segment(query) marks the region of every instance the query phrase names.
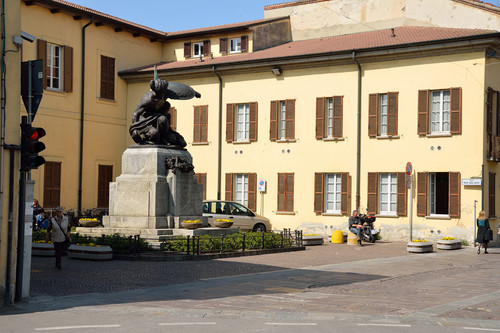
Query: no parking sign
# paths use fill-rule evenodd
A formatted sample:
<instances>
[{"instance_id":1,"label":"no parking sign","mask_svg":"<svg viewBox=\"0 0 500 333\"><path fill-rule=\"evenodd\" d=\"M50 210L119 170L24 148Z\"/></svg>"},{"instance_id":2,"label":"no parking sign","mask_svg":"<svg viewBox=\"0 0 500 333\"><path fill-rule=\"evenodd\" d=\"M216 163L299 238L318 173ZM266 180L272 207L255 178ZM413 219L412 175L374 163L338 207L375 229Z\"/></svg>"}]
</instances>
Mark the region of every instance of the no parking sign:
<instances>
[{"instance_id":1,"label":"no parking sign","mask_svg":"<svg viewBox=\"0 0 500 333\"><path fill-rule=\"evenodd\" d=\"M258 181L258 191L261 192L265 192L266 190L266 180L262 180L262 179Z\"/></svg>"}]
</instances>

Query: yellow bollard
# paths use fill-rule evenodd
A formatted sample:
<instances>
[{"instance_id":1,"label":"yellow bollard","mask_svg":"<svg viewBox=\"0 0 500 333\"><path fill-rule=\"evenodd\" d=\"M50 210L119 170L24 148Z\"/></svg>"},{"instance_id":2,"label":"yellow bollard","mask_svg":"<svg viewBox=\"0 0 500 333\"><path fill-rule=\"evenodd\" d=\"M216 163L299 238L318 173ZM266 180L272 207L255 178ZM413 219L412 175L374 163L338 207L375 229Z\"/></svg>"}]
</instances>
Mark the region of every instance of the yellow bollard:
<instances>
[{"instance_id":1,"label":"yellow bollard","mask_svg":"<svg viewBox=\"0 0 500 333\"><path fill-rule=\"evenodd\" d=\"M344 239L343 232L340 230L336 230L332 233L331 242L331 243L340 244L344 243Z\"/></svg>"},{"instance_id":2,"label":"yellow bollard","mask_svg":"<svg viewBox=\"0 0 500 333\"><path fill-rule=\"evenodd\" d=\"M348 233L347 244L350 245L357 245L357 235L349 231Z\"/></svg>"}]
</instances>

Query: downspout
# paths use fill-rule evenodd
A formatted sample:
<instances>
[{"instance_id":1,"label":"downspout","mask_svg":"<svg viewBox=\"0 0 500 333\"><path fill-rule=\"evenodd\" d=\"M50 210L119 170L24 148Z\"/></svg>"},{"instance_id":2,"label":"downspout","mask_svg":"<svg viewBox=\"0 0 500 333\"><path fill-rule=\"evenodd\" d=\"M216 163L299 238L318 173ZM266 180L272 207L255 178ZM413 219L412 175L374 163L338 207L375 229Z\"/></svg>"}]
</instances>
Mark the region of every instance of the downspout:
<instances>
[{"instance_id":1,"label":"downspout","mask_svg":"<svg viewBox=\"0 0 500 333\"><path fill-rule=\"evenodd\" d=\"M354 209L359 209L360 205L360 179L361 157L361 77L362 79L361 72L361 67L359 63L356 58L356 52L352 52L352 57L357 66L358 70L358 84L357 93L358 91L357 100L357 138L356 161L356 208Z\"/></svg>"},{"instance_id":2,"label":"downspout","mask_svg":"<svg viewBox=\"0 0 500 333\"><path fill-rule=\"evenodd\" d=\"M5 42L6 38L5 27L5 0L2 0L1 9L1 28L2 32L1 36L2 42L1 65L1 121L1 130L0 137L1 135L0 152L0 203L3 202L3 182L4 160L5 135L6 107L6 67L5 62L6 50L6 46ZM0 236L1 234L1 219L0 217ZM0 215L2 210L0 207Z\"/></svg>"},{"instance_id":3,"label":"downspout","mask_svg":"<svg viewBox=\"0 0 500 333\"><path fill-rule=\"evenodd\" d=\"M222 160L222 151L221 153L222 147L222 102L223 90L222 84L223 84L221 76L216 72L215 66L212 66L212 70L214 74L218 77L219 83L219 115L218 122L219 120L218 129L218 140L217 163L218 170L217 181L217 200L221 200L221 188L222 170L221 166Z\"/></svg>"},{"instance_id":4,"label":"downspout","mask_svg":"<svg viewBox=\"0 0 500 333\"><path fill-rule=\"evenodd\" d=\"M82 190L83 168L83 153L84 131L84 120L85 98L85 36L85 29L93 23L93 17L91 17L91 21L82 27L82 51L81 56L82 60L81 73L81 107L80 133L79 156L79 163L78 196L78 216L81 216L82 206Z\"/></svg>"}]
</instances>

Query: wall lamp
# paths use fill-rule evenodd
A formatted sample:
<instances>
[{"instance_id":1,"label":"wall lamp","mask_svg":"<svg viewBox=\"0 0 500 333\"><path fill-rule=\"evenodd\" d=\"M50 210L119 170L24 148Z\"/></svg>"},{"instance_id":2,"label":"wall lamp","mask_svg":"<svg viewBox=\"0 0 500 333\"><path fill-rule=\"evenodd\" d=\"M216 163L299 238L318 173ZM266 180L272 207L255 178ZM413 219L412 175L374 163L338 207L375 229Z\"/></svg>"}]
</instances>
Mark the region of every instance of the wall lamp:
<instances>
[{"instance_id":1,"label":"wall lamp","mask_svg":"<svg viewBox=\"0 0 500 333\"><path fill-rule=\"evenodd\" d=\"M277 76L282 74L282 71L280 67L275 67L271 70L274 75L278 75Z\"/></svg>"}]
</instances>

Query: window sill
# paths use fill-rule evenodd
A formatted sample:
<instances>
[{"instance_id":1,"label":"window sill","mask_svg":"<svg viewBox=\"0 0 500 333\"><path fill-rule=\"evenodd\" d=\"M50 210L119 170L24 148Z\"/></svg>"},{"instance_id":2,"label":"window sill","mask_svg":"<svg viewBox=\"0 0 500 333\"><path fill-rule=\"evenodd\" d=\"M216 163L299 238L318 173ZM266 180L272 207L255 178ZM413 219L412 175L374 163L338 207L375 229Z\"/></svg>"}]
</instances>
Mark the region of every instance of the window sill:
<instances>
[{"instance_id":1,"label":"window sill","mask_svg":"<svg viewBox=\"0 0 500 333\"><path fill-rule=\"evenodd\" d=\"M114 99L108 99L100 97L98 97L98 100L102 102L111 103L116 103L116 100Z\"/></svg>"},{"instance_id":2,"label":"window sill","mask_svg":"<svg viewBox=\"0 0 500 333\"><path fill-rule=\"evenodd\" d=\"M430 138L434 137L452 137L452 134L450 133L436 133L434 134L430 133L432 134L428 134L425 136Z\"/></svg>"},{"instance_id":3,"label":"window sill","mask_svg":"<svg viewBox=\"0 0 500 333\"><path fill-rule=\"evenodd\" d=\"M322 141L343 141L346 139L343 137L327 137L322 139L324 140Z\"/></svg>"},{"instance_id":4,"label":"window sill","mask_svg":"<svg viewBox=\"0 0 500 333\"><path fill-rule=\"evenodd\" d=\"M275 214L278 215L295 215L295 212L281 211L276 211Z\"/></svg>"},{"instance_id":5,"label":"window sill","mask_svg":"<svg viewBox=\"0 0 500 333\"><path fill-rule=\"evenodd\" d=\"M377 214L374 216L378 217L383 218L396 218L400 217L396 214Z\"/></svg>"},{"instance_id":6,"label":"window sill","mask_svg":"<svg viewBox=\"0 0 500 333\"><path fill-rule=\"evenodd\" d=\"M209 142L192 142L191 145L194 146L200 146L209 145Z\"/></svg>"},{"instance_id":7,"label":"window sill","mask_svg":"<svg viewBox=\"0 0 500 333\"><path fill-rule=\"evenodd\" d=\"M386 139L398 139L401 137L398 135L383 135L381 136L376 136L376 139L383 139L381 140Z\"/></svg>"},{"instance_id":8,"label":"window sill","mask_svg":"<svg viewBox=\"0 0 500 333\"><path fill-rule=\"evenodd\" d=\"M236 144L249 144L252 142L249 140L241 140L239 141L234 141L231 143Z\"/></svg>"},{"instance_id":9,"label":"window sill","mask_svg":"<svg viewBox=\"0 0 500 333\"><path fill-rule=\"evenodd\" d=\"M439 214L432 214L425 217L428 219L436 219L445 220L449 220L452 218L448 215L442 214L437 215Z\"/></svg>"},{"instance_id":10,"label":"window sill","mask_svg":"<svg viewBox=\"0 0 500 333\"><path fill-rule=\"evenodd\" d=\"M46 88L45 89L46 92L57 93L64 93L66 92L61 89L54 88L48 87Z\"/></svg>"},{"instance_id":11,"label":"window sill","mask_svg":"<svg viewBox=\"0 0 500 333\"><path fill-rule=\"evenodd\" d=\"M321 216L343 216L343 214L339 212L333 212L329 213L321 213Z\"/></svg>"},{"instance_id":12,"label":"window sill","mask_svg":"<svg viewBox=\"0 0 500 333\"><path fill-rule=\"evenodd\" d=\"M296 142L296 139L279 139L275 141L278 143L283 143L292 142Z\"/></svg>"}]
</instances>

